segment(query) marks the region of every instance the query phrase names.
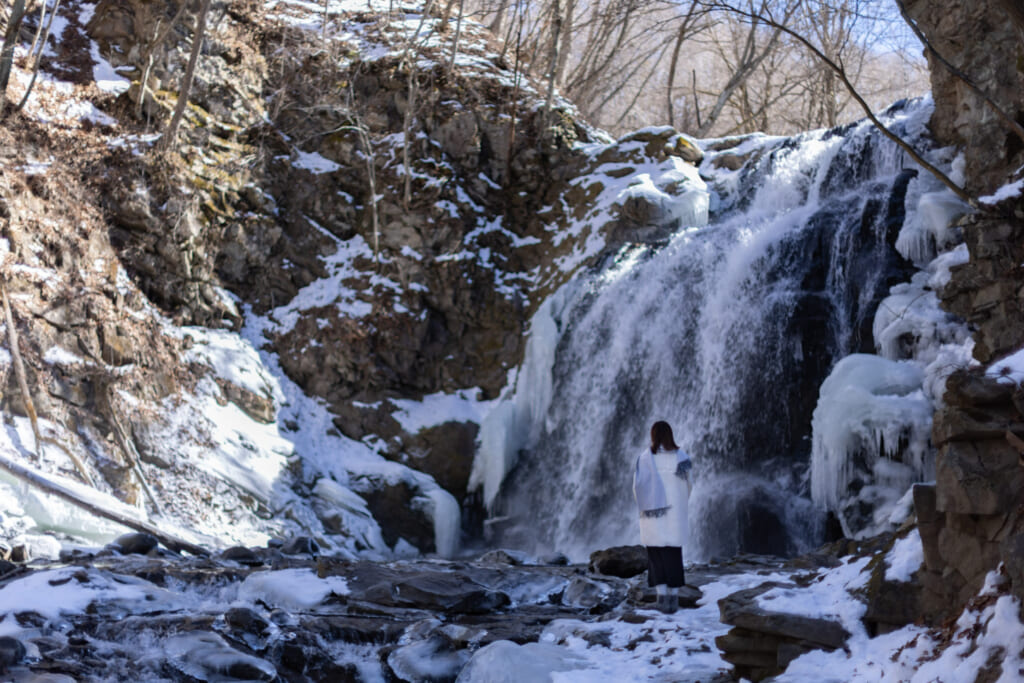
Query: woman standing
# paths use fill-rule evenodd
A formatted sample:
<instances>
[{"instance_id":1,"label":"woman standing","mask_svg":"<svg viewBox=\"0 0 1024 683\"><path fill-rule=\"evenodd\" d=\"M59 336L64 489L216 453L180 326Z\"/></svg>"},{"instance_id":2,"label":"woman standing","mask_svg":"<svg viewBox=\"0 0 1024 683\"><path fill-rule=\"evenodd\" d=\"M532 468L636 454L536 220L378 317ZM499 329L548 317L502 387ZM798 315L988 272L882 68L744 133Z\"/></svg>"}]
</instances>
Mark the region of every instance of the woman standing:
<instances>
[{"instance_id":1,"label":"woman standing","mask_svg":"<svg viewBox=\"0 0 1024 683\"><path fill-rule=\"evenodd\" d=\"M687 540L688 526L689 471L692 466L691 457L675 444L671 428L667 422L659 421L651 427L651 444L637 459L634 470L634 494L638 505L641 542L646 547L648 555L648 583L657 590L657 609L667 614L673 614L678 607L678 588L685 584L681 549Z\"/></svg>"}]
</instances>

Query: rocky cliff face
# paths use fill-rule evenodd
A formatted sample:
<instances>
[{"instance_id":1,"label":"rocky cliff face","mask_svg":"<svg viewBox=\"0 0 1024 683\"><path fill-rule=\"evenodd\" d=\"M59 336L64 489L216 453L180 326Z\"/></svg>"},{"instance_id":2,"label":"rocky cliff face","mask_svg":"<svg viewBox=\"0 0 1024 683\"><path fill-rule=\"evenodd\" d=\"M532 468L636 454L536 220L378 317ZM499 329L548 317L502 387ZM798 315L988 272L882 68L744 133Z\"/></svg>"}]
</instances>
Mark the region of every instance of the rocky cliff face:
<instances>
[{"instance_id":1,"label":"rocky cliff face","mask_svg":"<svg viewBox=\"0 0 1024 683\"><path fill-rule=\"evenodd\" d=\"M1024 596L1024 522L1021 518L1024 484L1024 403L1015 384L997 373L976 368L956 372L947 384L944 409L936 413L932 440L939 449L936 486L918 490L915 500L926 560L922 578L928 610L941 613L956 610L981 587L985 574L1003 561L1017 594ZM974 328L975 358L987 366L1024 345L1024 310L1022 306L1024 215L1019 195L1000 202L982 203L982 210L964 221L963 230L971 260L954 271L952 279L941 295L947 309L963 317ZM1024 117L1024 72L1021 68L1022 28L1012 4L993 1L976 3L947 0L939 3L907 2L907 9L937 51L994 101L1010 118L1019 121ZM940 141L963 149L965 188L975 196L990 195L1015 178L1024 156L1024 141L1011 131L973 89L930 55L935 110L931 128Z\"/></svg>"},{"instance_id":2,"label":"rocky cliff face","mask_svg":"<svg viewBox=\"0 0 1024 683\"><path fill-rule=\"evenodd\" d=\"M190 15L177 1L102 2L89 9L72 2L62 10L67 27L43 69L91 89L105 72L115 85L93 98L103 111L59 135L29 116L1 129L13 150L2 218L14 269L41 261L61 282L59 298L28 278L18 278L16 312L33 315L23 336L38 347L25 353L33 387L89 412L98 411L94 376L72 366L67 377L50 378L44 356L50 346L85 350L116 375L115 386L145 404L121 407L144 456L157 463L161 434L142 414L181 389L214 381L218 399L285 433L298 427L290 422L274 423L282 400L269 385L253 389L196 363L189 336L168 338L167 323L240 330L273 353L284 374L310 396L324 400L334 419L327 431L369 443L373 450L425 472L459 500L465 499L477 427L471 416L456 416L446 422L402 421L399 407L431 395L461 393L469 404L495 398L522 357L524 328L540 301L573 274L626 240L659 239L678 221L657 200L689 191L688 180L672 169L701 157L694 145L670 129L647 130L615 142L575 120L570 106L560 100L547 112L536 89L479 26L463 26L457 58L451 61L452 29L437 15L415 20L379 12L340 12L324 17L300 2L215 4L182 130L173 151L155 152L156 134L174 106L191 42ZM389 547L403 537L424 551L433 549L433 530L423 518L421 489L383 475L349 483L365 497L369 511L393 524L382 532ZM655 194L624 192L641 169L662 168ZM23 173L33 158L55 157L64 176ZM79 297L63 285L101 261ZM87 214L78 232L60 232L67 215ZM45 415L64 425L67 409L50 413L41 399ZM11 383L4 397L14 407L19 399ZM302 488L303 474L296 460L293 485ZM55 177L68 178L69 187L52 187ZM100 433L113 439L114 427L105 422ZM56 227L43 234L38 226L47 219ZM134 495L112 482L116 496ZM87 320L110 320L90 330ZM79 153L92 134L88 155Z\"/></svg>"}]
</instances>

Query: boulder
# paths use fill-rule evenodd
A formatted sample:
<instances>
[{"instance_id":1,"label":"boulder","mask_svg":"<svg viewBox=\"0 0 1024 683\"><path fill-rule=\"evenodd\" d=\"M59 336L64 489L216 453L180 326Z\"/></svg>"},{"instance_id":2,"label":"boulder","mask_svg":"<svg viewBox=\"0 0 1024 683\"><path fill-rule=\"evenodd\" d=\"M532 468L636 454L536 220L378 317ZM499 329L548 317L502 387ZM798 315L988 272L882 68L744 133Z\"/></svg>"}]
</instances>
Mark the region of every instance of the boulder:
<instances>
[{"instance_id":1,"label":"boulder","mask_svg":"<svg viewBox=\"0 0 1024 683\"><path fill-rule=\"evenodd\" d=\"M246 607L233 607L226 611L224 615L225 622L230 628L254 635L261 635L267 632L270 627L270 622L261 616L253 609Z\"/></svg>"},{"instance_id":2,"label":"boulder","mask_svg":"<svg viewBox=\"0 0 1024 683\"><path fill-rule=\"evenodd\" d=\"M796 587L792 584L784 584L776 582L767 582L756 587L736 592L718 601L721 621L727 624L743 628L757 633L806 641L817 645L825 649L835 649L841 647L849 637L849 633L836 621L777 612L764 609L757 604L757 597L775 587Z\"/></svg>"},{"instance_id":3,"label":"boulder","mask_svg":"<svg viewBox=\"0 0 1024 683\"><path fill-rule=\"evenodd\" d=\"M768 582L755 587L737 592L718 600L721 621L734 627L727 635L716 637L716 644L722 652L722 658L734 665L736 675L754 681L759 681L782 672L791 660L803 653L816 649L833 650L843 646L850 634L838 623L832 620L782 613L764 609L757 604L757 597L774 587L795 587L794 584Z\"/></svg>"},{"instance_id":4,"label":"boulder","mask_svg":"<svg viewBox=\"0 0 1024 683\"><path fill-rule=\"evenodd\" d=\"M219 554L220 558L226 560L233 561L246 566L260 566L265 563L263 558L255 551L249 548L242 546L235 546L226 549Z\"/></svg>"},{"instance_id":5,"label":"boulder","mask_svg":"<svg viewBox=\"0 0 1024 683\"><path fill-rule=\"evenodd\" d=\"M20 641L15 638L8 636L2 636L0 639L0 672L4 672L10 667L19 663L25 656L27 651L25 645Z\"/></svg>"},{"instance_id":6,"label":"boulder","mask_svg":"<svg viewBox=\"0 0 1024 683\"><path fill-rule=\"evenodd\" d=\"M320 546L315 540L306 536L296 536L283 544L280 549L281 553L287 555L305 555L316 556L320 551Z\"/></svg>"},{"instance_id":7,"label":"boulder","mask_svg":"<svg viewBox=\"0 0 1024 683\"><path fill-rule=\"evenodd\" d=\"M119 537L111 544L113 548L122 554L138 554L143 555L148 553L158 547L159 543L158 539L150 534L142 532L137 532L123 535Z\"/></svg>"},{"instance_id":8,"label":"boulder","mask_svg":"<svg viewBox=\"0 0 1024 683\"><path fill-rule=\"evenodd\" d=\"M403 570L392 567L385 567L363 562L357 564L347 577L351 591L349 601L361 601L389 607L408 608L455 614L476 614L487 613L510 604L510 597L502 592L491 590L461 572L418 569Z\"/></svg>"},{"instance_id":9,"label":"boulder","mask_svg":"<svg viewBox=\"0 0 1024 683\"><path fill-rule=\"evenodd\" d=\"M639 575L648 569L648 563L646 549L640 545L620 546L593 552L590 557L589 571L600 574L622 578L629 578Z\"/></svg>"}]
</instances>

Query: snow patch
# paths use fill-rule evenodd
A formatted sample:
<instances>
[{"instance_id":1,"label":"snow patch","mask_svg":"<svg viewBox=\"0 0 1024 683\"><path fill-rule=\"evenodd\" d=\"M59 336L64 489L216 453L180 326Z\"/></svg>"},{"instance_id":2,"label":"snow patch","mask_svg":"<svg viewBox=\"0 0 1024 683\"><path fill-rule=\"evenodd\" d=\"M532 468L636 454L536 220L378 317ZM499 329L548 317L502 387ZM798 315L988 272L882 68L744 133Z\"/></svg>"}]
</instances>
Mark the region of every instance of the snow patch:
<instances>
[{"instance_id":1,"label":"snow patch","mask_svg":"<svg viewBox=\"0 0 1024 683\"><path fill-rule=\"evenodd\" d=\"M924 561L923 546L919 532L915 527L904 537L897 540L892 549L886 558L887 565L885 576L886 581L910 582L914 573L920 568Z\"/></svg>"}]
</instances>

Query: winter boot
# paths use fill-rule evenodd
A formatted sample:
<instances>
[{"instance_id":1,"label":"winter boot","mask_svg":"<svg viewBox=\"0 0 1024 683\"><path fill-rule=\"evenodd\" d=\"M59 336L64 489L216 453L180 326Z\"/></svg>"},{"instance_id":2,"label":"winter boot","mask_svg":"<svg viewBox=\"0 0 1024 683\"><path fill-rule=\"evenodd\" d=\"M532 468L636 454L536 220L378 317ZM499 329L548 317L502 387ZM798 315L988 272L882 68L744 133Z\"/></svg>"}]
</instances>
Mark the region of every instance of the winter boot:
<instances>
[{"instance_id":1,"label":"winter boot","mask_svg":"<svg viewBox=\"0 0 1024 683\"><path fill-rule=\"evenodd\" d=\"M659 602L658 609L665 614L670 615L675 613L678 609L678 595L674 593L663 596L659 596Z\"/></svg>"}]
</instances>

